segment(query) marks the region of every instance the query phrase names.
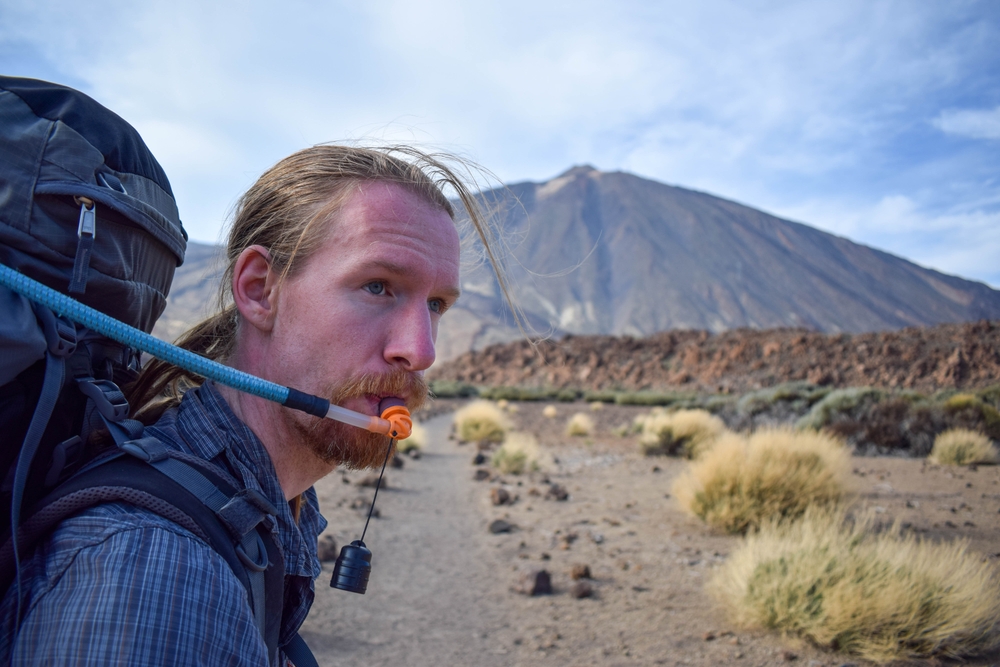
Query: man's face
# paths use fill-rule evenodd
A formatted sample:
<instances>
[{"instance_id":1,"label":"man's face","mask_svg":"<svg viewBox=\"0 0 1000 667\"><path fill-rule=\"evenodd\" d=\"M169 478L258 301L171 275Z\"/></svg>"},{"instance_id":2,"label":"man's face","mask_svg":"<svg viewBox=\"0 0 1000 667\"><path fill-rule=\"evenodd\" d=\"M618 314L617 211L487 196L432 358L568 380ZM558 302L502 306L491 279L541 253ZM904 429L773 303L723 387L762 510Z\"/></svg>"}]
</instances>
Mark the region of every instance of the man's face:
<instances>
[{"instance_id":1,"label":"man's face","mask_svg":"<svg viewBox=\"0 0 1000 667\"><path fill-rule=\"evenodd\" d=\"M379 402L387 396L399 396L414 410L426 393L421 374L434 362L438 319L457 300L459 285L459 236L448 214L401 187L387 183L360 183L346 201L321 246L280 289L275 303L277 310L268 345L270 378L298 389L333 399L339 405L369 415L377 415ZM321 420L290 410L282 410L290 430L321 458L354 467L371 467L382 463L387 444L387 438L329 420Z\"/></svg>"}]
</instances>

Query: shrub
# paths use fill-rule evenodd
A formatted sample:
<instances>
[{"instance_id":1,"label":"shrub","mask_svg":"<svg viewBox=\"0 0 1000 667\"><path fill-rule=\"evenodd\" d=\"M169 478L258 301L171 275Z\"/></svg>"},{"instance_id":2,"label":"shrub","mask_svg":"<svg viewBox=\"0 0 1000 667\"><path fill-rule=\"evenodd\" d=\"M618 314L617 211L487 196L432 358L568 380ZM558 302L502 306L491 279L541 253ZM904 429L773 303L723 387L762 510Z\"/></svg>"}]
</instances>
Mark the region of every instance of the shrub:
<instances>
[{"instance_id":1,"label":"shrub","mask_svg":"<svg viewBox=\"0 0 1000 667\"><path fill-rule=\"evenodd\" d=\"M397 442L396 448L399 453L406 453L415 450L421 450L426 446L427 438L427 432L425 427L414 421L411 434L408 438Z\"/></svg>"},{"instance_id":2,"label":"shrub","mask_svg":"<svg viewBox=\"0 0 1000 667\"><path fill-rule=\"evenodd\" d=\"M953 425L970 429L981 429L988 437L1000 440L1000 412L990 404L985 403L975 395L966 393L960 393L952 396L944 401L944 408L950 417Z\"/></svg>"},{"instance_id":3,"label":"shrub","mask_svg":"<svg viewBox=\"0 0 1000 667\"><path fill-rule=\"evenodd\" d=\"M567 421L566 432L567 436L586 436L591 434L595 428L591 417L585 413L576 413Z\"/></svg>"},{"instance_id":4,"label":"shrub","mask_svg":"<svg viewBox=\"0 0 1000 667\"><path fill-rule=\"evenodd\" d=\"M553 418L557 416L557 410L556 406L552 405L546 405L542 412L543 416L547 418Z\"/></svg>"},{"instance_id":5,"label":"shrub","mask_svg":"<svg viewBox=\"0 0 1000 667\"><path fill-rule=\"evenodd\" d=\"M935 439L929 459L933 463L949 465L966 465L976 463L998 463L998 450L985 435L968 429L952 429L938 435Z\"/></svg>"},{"instance_id":6,"label":"shrub","mask_svg":"<svg viewBox=\"0 0 1000 667\"><path fill-rule=\"evenodd\" d=\"M625 405L662 406L668 406L680 400L687 400L693 397L689 394L681 394L670 392L641 391L637 392L623 392L616 395L615 400L616 404Z\"/></svg>"},{"instance_id":7,"label":"shrub","mask_svg":"<svg viewBox=\"0 0 1000 667\"><path fill-rule=\"evenodd\" d=\"M481 389L479 393L480 397L491 399L496 401L505 399L509 401L527 401L550 400L555 398L557 393L555 389L547 388L506 386L499 386L495 387Z\"/></svg>"},{"instance_id":8,"label":"shrub","mask_svg":"<svg viewBox=\"0 0 1000 667\"><path fill-rule=\"evenodd\" d=\"M473 385L457 381L439 380L431 380L429 383L430 392L433 396L441 398L463 398L474 397L478 395L478 390Z\"/></svg>"},{"instance_id":9,"label":"shrub","mask_svg":"<svg viewBox=\"0 0 1000 667\"><path fill-rule=\"evenodd\" d=\"M898 529L877 531L869 515L853 523L845 523L841 514L811 510L794 523L770 521L736 550L709 585L712 591L740 625L774 629L808 638L817 644L879 662L936 655L964 658L990 651L999 645L997 620L1000 616L1000 585L994 568L980 556L968 551L966 543L938 544L918 541L912 536L900 536Z\"/></svg>"},{"instance_id":10,"label":"shrub","mask_svg":"<svg viewBox=\"0 0 1000 667\"><path fill-rule=\"evenodd\" d=\"M996 384L980 390L976 394L976 396L985 403L989 404L996 408L1000 409L1000 384Z\"/></svg>"},{"instance_id":11,"label":"shrub","mask_svg":"<svg viewBox=\"0 0 1000 667\"><path fill-rule=\"evenodd\" d=\"M833 505L845 494L850 467L850 456L843 443L830 435L816 432L797 432L786 429L765 429L745 439L734 434L725 434L699 459L674 482L674 493L683 507L713 527L732 533L742 533L773 518L796 519L811 505Z\"/></svg>"},{"instance_id":12,"label":"shrub","mask_svg":"<svg viewBox=\"0 0 1000 667\"><path fill-rule=\"evenodd\" d=\"M688 458L696 458L714 442L726 429L721 419L703 410L681 410L671 413L657 413L649 415L641 424L642 431L639 442L642 452L647 456L681 453Z\"/></svg>"},{"instance_id":13,"label":"shrub","mask_svg":"<svg viewBox=\"0 0 1000 667\"><path fill-rule=\"evenodd\" d=\"M737 409L741 414L754 415L767 410L776 403L784 401L800 406L803 411L832 392L830 388L818 386L806 381L793 381L747 393L738 400Z\"/></svg>"},{"instance_id":14,"label":"shrub","mask_svg":"<svg viewBox=\"0 0 1000 667\"><path fill-rule=\"evenodd\" d=\"M868 407L882 399L886 395L883 391L868 387L852 387L832 391L819 401L813 405L809 412L797 421L796 428L817 430L826 426L839 417L855 418Z\"/></svg>"},{"instance_id":15,"label":"shrub","mask_svg":"<svg viewBox=\"0 0 1000 667\"><path fill-rule=\"evenodd\" d=\"M533 436L527 433L519 432L512 432L507 436L502 445L492 456L491 463L503 473L508 474L520 474L528 470L537 470L540 466L540 454L537 442Z\"/></svg>"},{"instance_id":16,"label":"shrub","mask_svg":"<svg viewBox=\"0 0 1000 667\"><path fill-rule=\"evenodd\" d=\"M583 394L583 399L588 402L615 403L618 392L610 390L596 390L592 391L585 391Z\"/></svg>"},{"instance_id":17,"label":"shrub","mask_svg":"<svg viewBox=\"0 0 1000 667\"><path fill-rule=\"evenodd\" d=\"M556 394L556 400L563 402L573 402L577 400L579 393L574 389L560 389Z\"/></svg>"},{"instance_id":18,"label":"shrub","mask_svg":"<svg viewBox=\"0 0 1000 667\"><path fill-rule=\"evenodd\" d=\"M479 400L473 402L457 411L454 417L454 423L460 440L470 442L484 441L491 442L502 442L510 426L508 419L495 404L484 400Z\"/></svg>"}]
</instances>

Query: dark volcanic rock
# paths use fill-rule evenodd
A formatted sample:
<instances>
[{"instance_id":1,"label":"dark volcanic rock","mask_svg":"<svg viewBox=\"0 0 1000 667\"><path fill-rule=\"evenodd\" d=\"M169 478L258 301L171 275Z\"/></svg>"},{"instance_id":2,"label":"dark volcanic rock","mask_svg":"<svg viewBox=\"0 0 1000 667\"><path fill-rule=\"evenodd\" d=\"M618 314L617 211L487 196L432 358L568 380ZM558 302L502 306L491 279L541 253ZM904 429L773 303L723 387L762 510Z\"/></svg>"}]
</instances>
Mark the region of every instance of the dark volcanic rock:
<instances>
[{"instance_id":1,"label":"dark volcanic rock","mask_svg":"<svg viewBox=\"0 0 1000 667\"><path fill-rule=\"evenodd\" d=\"M513 499L509 491L501 487L495 487L491 489L490 495L492 504L496 506L499 505L503 505L512 504Z\"/></svg>"},{"instance_id":2,"label":"dark volcanic rock","mask_svg":"<svg viewBox=\"0 0 1000 667\"><path fill-rule=\"evenodd\" d=\"M1000 375L1000 321L984 321L858 334L829 334L803 329L738 329L715 334L704 331L666 331L643 338L600 336L574 336L540 342L534 347L526 341L495 345L435 367L432 378L495 386L553 387L559 389L594 390L610 389L740 393L793 381L804 381L833 387L868 386L886 389L935 390L944 387L979 388L995 384Z\"/></svg>"},{"instance_id":3,"label":"dark volcanic rock","mask_svg":"<svg viewBox=\"0 0 1000 667\"><path fill-rule=\"evenodd\" d=\"M514 587L514 591L527 595L533 596L550 594L553 592L550 574L544 569L538 570L530 570L522 573Z\"/></svg>"},{"instance_id":4,"label":"dark volcanic rock","mask_svg":"<svg viewBox=\"0 0 1000 667\"><path fill-rule=\"evenodd\" d=\"M488 529L490 533L495 534L508 533L513 531L516 527L514 524L502 519L496 519L490 523Z\"/></svg>"}]
</instances>

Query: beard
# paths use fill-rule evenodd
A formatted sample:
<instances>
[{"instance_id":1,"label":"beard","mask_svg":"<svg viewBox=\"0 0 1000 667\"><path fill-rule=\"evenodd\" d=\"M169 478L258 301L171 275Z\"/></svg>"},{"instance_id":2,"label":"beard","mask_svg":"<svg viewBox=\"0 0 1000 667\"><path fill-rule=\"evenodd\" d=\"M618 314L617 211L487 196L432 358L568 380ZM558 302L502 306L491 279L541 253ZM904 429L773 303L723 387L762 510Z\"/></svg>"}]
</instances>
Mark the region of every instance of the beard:
<instances>
[{"instance_id":1,"label":"beard","mask_svg":"<svg viewBox=\"0 0 1000 667\"><path fill-rule=\"evenodd\" d=\"M334 420L310 417L306 421L292 420L292 426L308 449L326 463L333 463L357 470L379 468L395 449L395 441L384 435L375 433ZM428 392L427 384L421 375L397 369L383 374L364 374L328 388L322 395L329 396L332 404L340 405L348 399L369 395L386 396L407 395L407 409L414 411L425 402Z\"/></svg>"}]
</instances>

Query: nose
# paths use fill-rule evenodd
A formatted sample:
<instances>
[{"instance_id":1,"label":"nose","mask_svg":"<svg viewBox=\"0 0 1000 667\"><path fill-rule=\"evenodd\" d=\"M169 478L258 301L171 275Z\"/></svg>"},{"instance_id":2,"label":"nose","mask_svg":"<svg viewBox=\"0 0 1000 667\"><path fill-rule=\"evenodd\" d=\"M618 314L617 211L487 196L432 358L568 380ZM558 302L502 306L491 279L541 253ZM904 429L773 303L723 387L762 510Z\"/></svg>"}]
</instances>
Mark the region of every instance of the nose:
<instances>
[{"instance_id":1,"label":"nose","mask_svg":"<svg viewBox=\"0 0 1000 667\"><path fill-rule=\"evenodd\" d=\"M432 322L431 315L425 304L423 308L410 309L405 318L401 318L391 330L384 349L384 358L390 365L409 371L424 371L432 365L436 357L435 347L436 333L436 323Z\"/></svg>"}]
</instances>

